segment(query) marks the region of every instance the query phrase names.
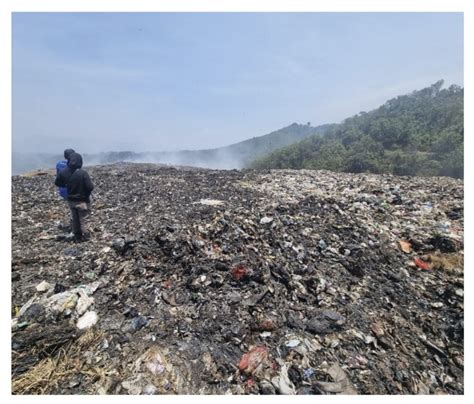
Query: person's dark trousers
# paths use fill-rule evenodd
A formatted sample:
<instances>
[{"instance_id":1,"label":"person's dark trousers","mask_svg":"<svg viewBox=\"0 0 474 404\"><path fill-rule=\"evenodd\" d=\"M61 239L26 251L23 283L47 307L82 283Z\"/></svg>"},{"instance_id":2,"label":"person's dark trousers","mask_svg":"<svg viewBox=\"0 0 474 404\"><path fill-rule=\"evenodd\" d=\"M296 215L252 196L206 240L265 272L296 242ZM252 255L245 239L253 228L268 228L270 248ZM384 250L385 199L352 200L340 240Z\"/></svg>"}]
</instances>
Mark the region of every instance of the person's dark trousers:
<instances>
[{"instance_id":1,"label":"person's dark trousers","mask_svg":"<svg viewBox=\"0 0 474 404\"><path fill-rule=\"evenodd\" d=\"M60 220L60 221L58 225L58 229L68 232L72 232L72 228L71 221L66 220L66 216L64 216L64 220ZM69 202L66 200L68 199L63 199L66 208L69 208Z\"/></svg>"},{"instance_id":2,"label":"person's dark trousers","mask_svg":"<svg viewBox=\"0 0 474 404\"><path fill-rule=\"evenodd\" d=\"M84 230L84 219L89 215L90 211L90 205L85 202L80 202L68 201L69 206L71 211L72 219L71 225L73 234L75 235L76 239L80 240L83 238Z\"/></svg>"}]
</instances>

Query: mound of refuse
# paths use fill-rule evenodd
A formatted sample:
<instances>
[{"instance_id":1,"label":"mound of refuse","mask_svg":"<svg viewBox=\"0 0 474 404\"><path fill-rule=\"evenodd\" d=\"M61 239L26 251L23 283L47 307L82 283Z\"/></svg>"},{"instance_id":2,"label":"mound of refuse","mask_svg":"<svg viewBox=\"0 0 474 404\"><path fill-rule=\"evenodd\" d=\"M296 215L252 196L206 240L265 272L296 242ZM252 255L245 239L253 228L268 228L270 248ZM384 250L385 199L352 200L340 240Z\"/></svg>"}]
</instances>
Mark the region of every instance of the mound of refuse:
<instances>
[{"instance_id":1,"label":"mound of refuse","mask_svg":"<svg viewBox=\"0 0 474 404\"><path fill-rule=\"evenodd\" d=\"M67 236L69 209L56 193L53 174L12 177L12 392L16 394L464 394L463 181L449 178L398 177L387 175L347 174L308 170L222 171L121 163L88 169L95 186L87 242L73 243Z\"/></svg>"}]
</instances>

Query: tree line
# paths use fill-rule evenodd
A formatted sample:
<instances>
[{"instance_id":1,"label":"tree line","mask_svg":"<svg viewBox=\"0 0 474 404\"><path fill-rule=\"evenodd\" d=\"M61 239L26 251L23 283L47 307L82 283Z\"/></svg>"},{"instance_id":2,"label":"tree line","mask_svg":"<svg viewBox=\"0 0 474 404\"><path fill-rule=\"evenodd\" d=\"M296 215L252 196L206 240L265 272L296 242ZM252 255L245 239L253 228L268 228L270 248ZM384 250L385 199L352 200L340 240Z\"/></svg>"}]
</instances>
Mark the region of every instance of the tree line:
<instances>
[{"instance_id":1,"label":"tree line","mask_svg":"<svg viewBox=\"0 0 474 404\"><path fill-rule=\"evenodd\" d=\"M390 100L380 107L370 112L362 112L330 127L324 135L315 135L284 148L279 149L250 163L252 168L264 168L325 169L334 171L358 173L366 172L377 173L387 173L399 175L438 176L449 176L463 179L463 152L464 120L463 109L464 89L456 84L442 90L443 79L428 87Z\"/></svg>"}]
</instances>

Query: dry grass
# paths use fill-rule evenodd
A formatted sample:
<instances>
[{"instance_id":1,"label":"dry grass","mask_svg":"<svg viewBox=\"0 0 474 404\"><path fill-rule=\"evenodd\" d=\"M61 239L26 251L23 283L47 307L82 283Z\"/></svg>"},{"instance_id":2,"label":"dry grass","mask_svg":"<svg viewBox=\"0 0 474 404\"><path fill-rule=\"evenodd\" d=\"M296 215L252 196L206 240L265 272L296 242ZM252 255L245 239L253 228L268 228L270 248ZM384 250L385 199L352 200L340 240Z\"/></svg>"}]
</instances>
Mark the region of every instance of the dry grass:
<instances>
[{"instance_id":1,"label":"dry grass","mask_svg":"<svg viewBox=\"0 0 474 404\"><path fill-rule=\"evenodd\" d=\"M34 177L46 175L52 175L56 174L55 169L41 169L43 170L38 170L32 171L25 173L21 174L21 176L26 177Z\"/></svg>"},{"instance_id":2,"label":"dry grass","mask_svg":"<svg viewBox=\"0 0 474 404\"><path fill-rule=\"evenodd\" d=\"M431 267L434 269L442 270L448 273L453 273L458 274L463 273L463 269L464 265L463 255L459 253L444 254L436 253L429 255L429 260L431 263Z\"/></svg>"},{"instance_id":3,"label":"dry grass","mask_svg":"<svg viewBox=\"0 0 474 404\"><path fill-rule=\"evenodd\" d=\"M77 340L70 343L65 347L60 349L54 356L43 359L29 370L12 380L12 394L51 394L58 389L59 385L64 385L68 379L75 375L82 375L94 381L107 378L106 372L104 369L87 364L85 359L82 354L85 350L94 350L103 338L103 334L91 330L84 334Z\"/></svg>"}]
</instances>

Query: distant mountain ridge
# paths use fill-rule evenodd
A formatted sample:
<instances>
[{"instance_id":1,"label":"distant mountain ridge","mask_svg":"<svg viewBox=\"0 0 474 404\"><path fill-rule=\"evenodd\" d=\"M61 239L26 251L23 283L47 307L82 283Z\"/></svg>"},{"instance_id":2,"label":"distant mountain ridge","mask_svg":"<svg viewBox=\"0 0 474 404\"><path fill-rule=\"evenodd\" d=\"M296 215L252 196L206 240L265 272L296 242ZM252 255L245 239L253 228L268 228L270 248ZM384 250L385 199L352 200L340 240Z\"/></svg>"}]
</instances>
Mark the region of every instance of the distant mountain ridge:
<instances>
[{"instance_id":1,"label":"distant mountain ridge","mask_svg":"<svg viewBox=\"0 0 474 404\"><path fill-rule=\"evenodd\" d=\"M189 166L218 169L239 169L248 165L254 160L270 153L275 150L297 142L314 135L323 135L326 131L334 125L330 124L316 127L294 123L293 124L265 135L245 140L237 143L222 147L210 149L190 150L184 150L172 152L112 152L102 153L98 155L89 155L89 159L93 161L99 160L102 163L111 163L119 161L146 162L151 162L176 165Z\"/></svg>"},{"instance_id":2,"label":"distant mountain ridge","mask_svg":"<svg viewBox=\"0 0 474 404\"><path fill-rule=\"evenodd\" d=\"M107 164L122 161L158 163L218 169L239 169L245 167L254 160L279 148L287 146L313 135L324 135L333 125L329 124L313 127L308 124L305 125L294 123L288 126L259 137L255 137L233 144L219 148L195 150L184 150L172 152L134 152L128 151L108 152L93 154L83 153L84 160L86 165ZM62 158L61 154L54 155L42 154L37 155L31 154L14 154L12 160L13 175L33 170L54 167L57 161Z\"/></svg>"}]
</instances>

